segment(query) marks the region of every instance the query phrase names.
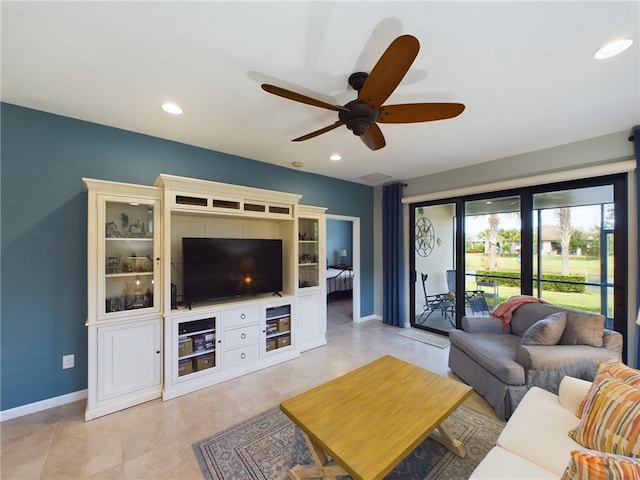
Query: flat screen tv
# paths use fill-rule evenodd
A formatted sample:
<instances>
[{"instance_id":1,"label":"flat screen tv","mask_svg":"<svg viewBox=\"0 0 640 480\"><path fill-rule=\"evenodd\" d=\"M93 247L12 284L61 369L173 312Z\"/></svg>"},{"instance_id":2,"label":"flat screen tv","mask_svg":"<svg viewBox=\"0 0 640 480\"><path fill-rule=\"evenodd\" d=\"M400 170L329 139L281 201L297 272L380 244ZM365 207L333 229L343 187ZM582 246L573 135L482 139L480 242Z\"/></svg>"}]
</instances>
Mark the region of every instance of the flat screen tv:
<instances>
[{"instance_id":1,"label":"flat screen tv","mask_svg":"<svg viewBox=\"0 0 640 480\"><path fill-rule=\"evenodd\" d=\"M279 293L282 289L282 239L238 239L216 238L182 238L183 305L211 300L267 293Z\"/></svg>"}]
</instances>

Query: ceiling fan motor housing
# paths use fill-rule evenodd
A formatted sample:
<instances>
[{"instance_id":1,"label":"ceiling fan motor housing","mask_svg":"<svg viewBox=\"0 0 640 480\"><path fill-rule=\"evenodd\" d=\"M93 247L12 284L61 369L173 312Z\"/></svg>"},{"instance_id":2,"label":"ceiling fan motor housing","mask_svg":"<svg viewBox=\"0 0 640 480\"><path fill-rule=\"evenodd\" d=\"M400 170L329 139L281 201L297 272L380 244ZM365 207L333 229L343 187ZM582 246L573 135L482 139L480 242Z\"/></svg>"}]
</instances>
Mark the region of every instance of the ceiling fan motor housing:
<instances>
[{"instance_id":1,"label":"ceiling fan motor housing","mask_svg":"<svg viewBox=\"0 0 640 480\"><path fill-rule=\"evenodd\" d=\"M342 110L338 112L339 119L356 135L359 136L363 135L368 128L380 117L380 110L374 110L365 102L358 100L353 100L344 106L349 109L346 111Z\"/></svg>"}]
</instances>

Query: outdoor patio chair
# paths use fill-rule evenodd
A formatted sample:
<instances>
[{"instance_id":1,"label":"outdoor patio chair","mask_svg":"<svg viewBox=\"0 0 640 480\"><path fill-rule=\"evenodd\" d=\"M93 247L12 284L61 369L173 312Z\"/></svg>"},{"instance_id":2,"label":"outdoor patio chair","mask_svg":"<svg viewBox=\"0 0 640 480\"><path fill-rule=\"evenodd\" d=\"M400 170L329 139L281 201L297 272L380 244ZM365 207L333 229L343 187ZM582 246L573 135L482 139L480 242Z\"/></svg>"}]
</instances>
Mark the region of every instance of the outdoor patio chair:
<instances>
[{"instance_id":1,"label":"outdoor patio chair","mask_svg":"<svg viewBox=\"0 0 640 480\"><path fill-rule=\"evenodd\" d=\"M472 315L485 312L489 315L490 311L486 299L484 290L471 290L469 291L465 291L465 305L469 307L471 310ZM449 291L455 295L456 293L456 270L447 270L446 275ZM454 303L454 299L450 300Z\"/></svg>"},{"instance_id":2,"label":"outdoor patio chair","mask_svg":"<svg viewBox=\"0 0 640 480\"><path fill-rule=\"evenodd\" d=\"M484 296L484 292L481 290L477 290L475 291L466 291L465 296L466 304L470 307L472 315L476 316L476 312L483 314L486 312L488 316L490 313L488 305Z\"/></svg>"},{"instance_id":3,"label":"outdoor patio chair","mask_svg":"<svg viewBox=\"0 0 640 480\"><path fill-rule=\"evenodd\" d=\"M455 327L455 320L454 299L448 298L447 294L428 295L427 292L426 282L429 274L421 273L422 284L425 302L423 306L423 311L418 320L420 322L424 318L425 322L429 318L434 311L439 311L442 317L447 318Z\"/></svg>"}]
</instances>

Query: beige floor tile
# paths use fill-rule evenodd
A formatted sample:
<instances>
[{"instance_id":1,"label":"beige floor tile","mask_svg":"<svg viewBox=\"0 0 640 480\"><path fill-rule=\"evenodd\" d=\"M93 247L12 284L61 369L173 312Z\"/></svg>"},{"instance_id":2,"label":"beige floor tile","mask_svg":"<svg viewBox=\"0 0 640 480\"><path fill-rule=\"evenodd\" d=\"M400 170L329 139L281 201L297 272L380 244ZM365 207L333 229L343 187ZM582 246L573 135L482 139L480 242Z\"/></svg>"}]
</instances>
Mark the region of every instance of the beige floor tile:
<instances>
[{"instance_id":1,"label":"beige floor tile","mask_svg":"<svg viewBox=\"0 0 640 480\"><path fill-rule=\"evenodd\" d=\"M190 444L181 439L165 445L146 454L124 462L124 480L143 480L147 479L154 480L202 480L202 474Z\"/></svg>"},{"instance_id":2,"label":"beige floor tile","mask_svg":"<svg viewBox=\"0 0 640 480\"><path fill-rule=\"evenodd\" d=\"M82 479L87 478L105 470L115 467L123 463L122 442L120 438L114 435L105 438L93 435L82 437L76 437L68 439L60 440L47 457L43 470L41 478L55 480Z\"/></svg>"},{"instance_id":3,"label":"beige floor tile","mask_svg":"<svg viewBox=\"0 0 640 480\"><path fill-rule=\"evenodd\" d=\"M86 422L84 418L85 401L81 401L7 421L1 424L2 469L1 476L3 480L61 479L65 480L162 479L201 480L202 475L192 448L192 444L265 410L277 406L281 401L341 375L383 355L390 354L438 373L459 380L447 368L448 351L397 335L399 329L374 321L356 324L344 321L350 313L344 311L337 322L329 321L328 345L304 352L299 358L167 401L158 399ZM493 411L481 397L474 393L464 404L495 418Z\"/></svg>"},{"instance_id":4,"label":"beige floor tile","mask_svg":"<svg viewBox=\"0 0 640 480\"><path fill-rule=\"evenodd\" d=\"M168 414L153 417L145 415L137 421L122 431L121 435L124 461L146 454L178 439L186 438L188 430L181 413L178 409L172 409Z\"/></svg>"},{"instance_id":5,"label":"beige floor tile","mask_svg":"<svg viewBox=\"0 0 640 480\"><path fill-rule=\"evenodd\" d=\"M6 480L13 479L23 479L40 478L49 450L56 426L47 424L38 429L34 429L32 423L23 435L18 435L2 440L1 445L0 459L1 461L0 477Z\"/></svg>"},{"instance_id":6,"label":"beige floor tile","mask_svg":"<svg viewBox=\"0 0 640 480\"><path fill-rule=\"evenodd\" d=\"M63 407L57 407L5 421L1 423L0 430L0 438L2 442L10 438L17 436L21 436L25 434L42 428L48 426L55 426L60 419L60 412Z\"/></svg>"},{"instance_id":7,"label":"beige floor tile","mask_svg":"<svg viewBox=\"0 0 640 480\"><path fill-rule=\"evenodd\" d=\"M124 477L124 464L120 464L113 467L102 471L92 476L89 477L85 480L122 480Z\"/></svg>"}]
</instances>

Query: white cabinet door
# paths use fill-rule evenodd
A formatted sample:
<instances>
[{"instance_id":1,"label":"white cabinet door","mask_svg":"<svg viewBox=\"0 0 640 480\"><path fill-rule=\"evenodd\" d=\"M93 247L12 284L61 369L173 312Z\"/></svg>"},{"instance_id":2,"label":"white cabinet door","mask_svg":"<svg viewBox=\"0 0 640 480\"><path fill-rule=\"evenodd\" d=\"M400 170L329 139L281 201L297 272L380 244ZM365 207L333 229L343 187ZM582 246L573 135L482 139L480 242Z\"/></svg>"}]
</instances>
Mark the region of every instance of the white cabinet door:
<instances>
[{"instance_id":1,"label":"white cabinet door","mask_svg":"<svg viewBox=\"0 0 640 480\"><path fill-rule=\"evenodd\" d=\"M326 344L326 295L313 295L305 296L299 295L296 300L297 321L298 329L296 336L296 344L299 350L303 351L318 347Z\"/></svg>"},{"instance_id":2,"label":"white cabinet door","mask_svg":"<svg viewBox=\"0 0 640 480\"><path fill-rule=\"evenodd\" d=\"M161 319L151 320L98 327L98 401L105 400L129 394L161 385Z\"/></svg>"}]
</instances>

